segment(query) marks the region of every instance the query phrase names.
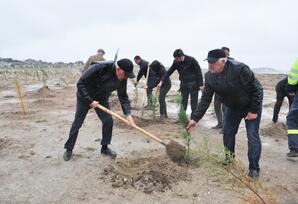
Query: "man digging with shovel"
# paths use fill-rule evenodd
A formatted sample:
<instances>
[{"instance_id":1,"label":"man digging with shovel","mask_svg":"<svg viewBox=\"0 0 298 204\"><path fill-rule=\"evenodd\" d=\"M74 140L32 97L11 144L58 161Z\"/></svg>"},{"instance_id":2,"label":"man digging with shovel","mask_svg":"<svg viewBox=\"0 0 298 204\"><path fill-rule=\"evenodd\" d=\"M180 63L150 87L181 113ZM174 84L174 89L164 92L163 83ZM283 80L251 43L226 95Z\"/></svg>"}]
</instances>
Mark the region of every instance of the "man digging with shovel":
<instances>
[{"instance_id":1,"label":"man digging with shovel","mask_svg":"<svg viewBox=\"0 0 298 204\"><path fill-rule=\"evenodd\" d=\"M127 78L134 78L135 76L133 72L133 63L128 59L122 59L116 62L112 61L107 61L98 63L90 66L83 74L77 84L77 104L75 118L71 127L68 139L64 146L66 150L63 156L64 160L67 161L71 158L73 149L75 145L79 131L90 108L96 108L100 104L109 109L108 99L112 91L117 90L118 97L124 114L128 118L126 118L130 125L135 125L134 121L131 115L131 109L129 99L127 93ZM115 158L117 154L108 147L111 141L113 124L112 116L99 109L95 109L97 115L102 122L102 129L101 154L103 154Z\"/></svg>"}]
</instances>

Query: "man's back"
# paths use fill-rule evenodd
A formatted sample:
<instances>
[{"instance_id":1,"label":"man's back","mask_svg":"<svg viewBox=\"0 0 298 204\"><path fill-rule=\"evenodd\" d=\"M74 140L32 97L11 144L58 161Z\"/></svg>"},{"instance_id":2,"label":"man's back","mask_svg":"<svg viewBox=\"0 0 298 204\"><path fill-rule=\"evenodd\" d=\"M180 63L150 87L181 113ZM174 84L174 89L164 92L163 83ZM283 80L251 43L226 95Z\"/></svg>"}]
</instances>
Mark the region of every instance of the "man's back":
<instances>
[{"instance_id":1,"label":"man's back","mask_svg":"<svg viewBox=\"0 0 298 204\"><path fill-rule=\"evenodd\" d=\"M98 61L105 61L105 60L102 55L97 54L95 55L90 56L84 65L84 70L85 70L91 65Z\"/></svg>"}]
</instances>

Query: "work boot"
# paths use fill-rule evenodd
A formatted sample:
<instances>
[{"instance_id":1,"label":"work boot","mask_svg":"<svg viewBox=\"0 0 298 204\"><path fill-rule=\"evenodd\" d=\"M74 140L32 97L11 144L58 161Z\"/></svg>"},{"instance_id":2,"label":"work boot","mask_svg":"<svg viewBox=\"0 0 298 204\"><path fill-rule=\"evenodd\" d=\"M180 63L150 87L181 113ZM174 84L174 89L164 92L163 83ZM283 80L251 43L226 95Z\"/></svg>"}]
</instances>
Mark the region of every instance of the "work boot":
<instances>
[{"instance_id":1,"label":"work boot","mask_svg":"<svg viewBox=\"0 0 298 204\"><path fill-rule=\"evenodd\" d=\"M289 151L291 152L287 153L287 157L298 157L298 150L296 149L292 150Z\"/></svg>"},{"instance_id":2,"label":"work boot","mask_svg":"<svg viewBox=\"0 0 298 204\"><path fill-rule=\"evenodd\" d=\"M101 154L103 154L107 156L109 156L113 159L115 159L117 156L116 152L112 151L110 148L106 147L103 146L101 150Z\"/></svg>"},{"instance_id":3,"label":"work boot","mask_svg":"<svg viewBox=\"0 0 298 204\"><path fill-rule=\"evenodd\" d=\"M65 161L71 160L70 159L72 155L72 150L66 150L63 155L64 162Z\"/></svg>"},{"instance_id":4,"label":"work boot","mask_svg":"<svg viewBox=\"0 0 298 204\"><path fill-rule=\"evenodd\" d=\"M212 127L212 129L222 129L222 125L220 124L215 125L217 126Z\"/></svg>"},{"instance_id":5,"label":"work boot","mask_svg":"<svg viewBox=\"0 0 298 204\"><path fill-rule=\"evenodd\" d=\"M248 176L255 180L257 180L259 177L259 171L254 169L250 169L252 170L249 170Z\"/></svg>"}]
</instances>

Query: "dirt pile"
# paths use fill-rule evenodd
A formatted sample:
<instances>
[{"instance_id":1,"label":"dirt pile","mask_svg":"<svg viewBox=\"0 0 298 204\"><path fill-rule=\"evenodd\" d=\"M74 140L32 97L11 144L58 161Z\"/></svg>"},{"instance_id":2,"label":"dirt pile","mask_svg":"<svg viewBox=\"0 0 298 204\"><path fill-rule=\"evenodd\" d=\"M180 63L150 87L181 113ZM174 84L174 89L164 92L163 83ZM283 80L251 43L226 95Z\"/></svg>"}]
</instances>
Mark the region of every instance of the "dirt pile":
<instances>
[{"instance_id":1,"label":"dirt pile","mask_svg":"<svg viewBox=\"0 0 298 204\"><path fill-rule=\"evenodd\" d=\"M191 177L186 169L172 162L166 157L151 157L149 158L140 158L132 160L123 160L117 161L115 165L110 165L104 168L102 180L103 179L110 182L113 187L134 188L143 192L149 194L153 192L164 192L171 189L173 184L177 183L178 181L185 180L190 181Z\"/></svg>"},{"instance_id":2,"label":"dirt pile","mask_svg":"<svg viewBox=\"0 0 298 204\"><path fill-rule=\"evenodd\" d=\"M287 128L286 124L282 123L276 123L272 124L269 124L268 126L261 128L260 133L261 131L261 135L266 136L268 136L276 138L281 138L286 139L287 137Z\"/></svg>"},{"instance_id":3,"label":"dirt pile","mask_svg":"<svg viewBox=\"0 0 298 204\"><path fill-rule=\"evenodd\" d=\"M133 118L136 125L140 127L147 127L151 125L159 124L163 124L166 122L157 120L149 119L145 119L134 115ZM120 128L128 128L128 126L124 123L123 122L116 119L114 121L114 125L115 125Z\"/></svg>"},{"instance_id":4,"label":"dirt pile","mask_svg":"<svg viewBox=\"0 0 298 204\"><path fill-rule=\"evenodd\" d=\"M47 86L44 86L42 87L36 91L28 93L25 94L26 99L27 97L30 98L34 97L39 98L44 98L55 97L55 95L53 91Z\"/></svg>"},{"instance_id":5,"label":"dirt pile","mask_svg":"<svg viewBox=\"0 0 298 204\"><path fill-rule=\"evenodd\" d=\"M166 150L167 154L171 159L174 162L183 162L185 159L186 150L185 146L184 146L173 140L171 140L166 146Z\"/></svg>"}]
</instances>

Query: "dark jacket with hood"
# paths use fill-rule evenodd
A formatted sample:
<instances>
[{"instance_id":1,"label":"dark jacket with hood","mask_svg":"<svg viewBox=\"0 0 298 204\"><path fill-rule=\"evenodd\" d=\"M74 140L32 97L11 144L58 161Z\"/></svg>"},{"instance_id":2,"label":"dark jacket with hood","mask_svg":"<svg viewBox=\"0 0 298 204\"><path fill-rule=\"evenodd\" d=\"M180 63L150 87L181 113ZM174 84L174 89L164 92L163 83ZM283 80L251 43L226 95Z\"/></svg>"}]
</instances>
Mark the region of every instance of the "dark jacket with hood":
<instances>
[{"instance_id":1,"label":"dark jacket with hood","mask_svg":"<svg viewBox=\"0 0 298 204\"><path fill-rule=\"evenodd\" d=\"M95 100L100 102L102 100L108 100L109 96L110 96L112 91L117 90L118 97L124 114L127 115L131 115L131 111L130 102L127 93L127 80L119 81L116 75L116 69L115 65L113 61L104 61L92 65L86 70L80 78L77 84L77 97L84 102L89 105Z\"/></svg>"},{"instance_id":2,"label":"dark jacket with hood","mask_svg":"<svg viewBox=\"0 0 298 204\"><path fill-rule=\"evenodd\" d=\"M191 118L196 121L199 121L203 116L207 110L212 100L214 92L218 94L221 98L222 102L232 110L238 110L245 111L253 113L257 113L262 106L263 94L263 89L259 81L255 77L254 73L250 70L248 66L243 63L233 60L228 60L225 65L223 71L219 74L212 74L209 70L205 75L205 85L200 102L197 109L192 113Z\"/></svg>"}]
</instances>

